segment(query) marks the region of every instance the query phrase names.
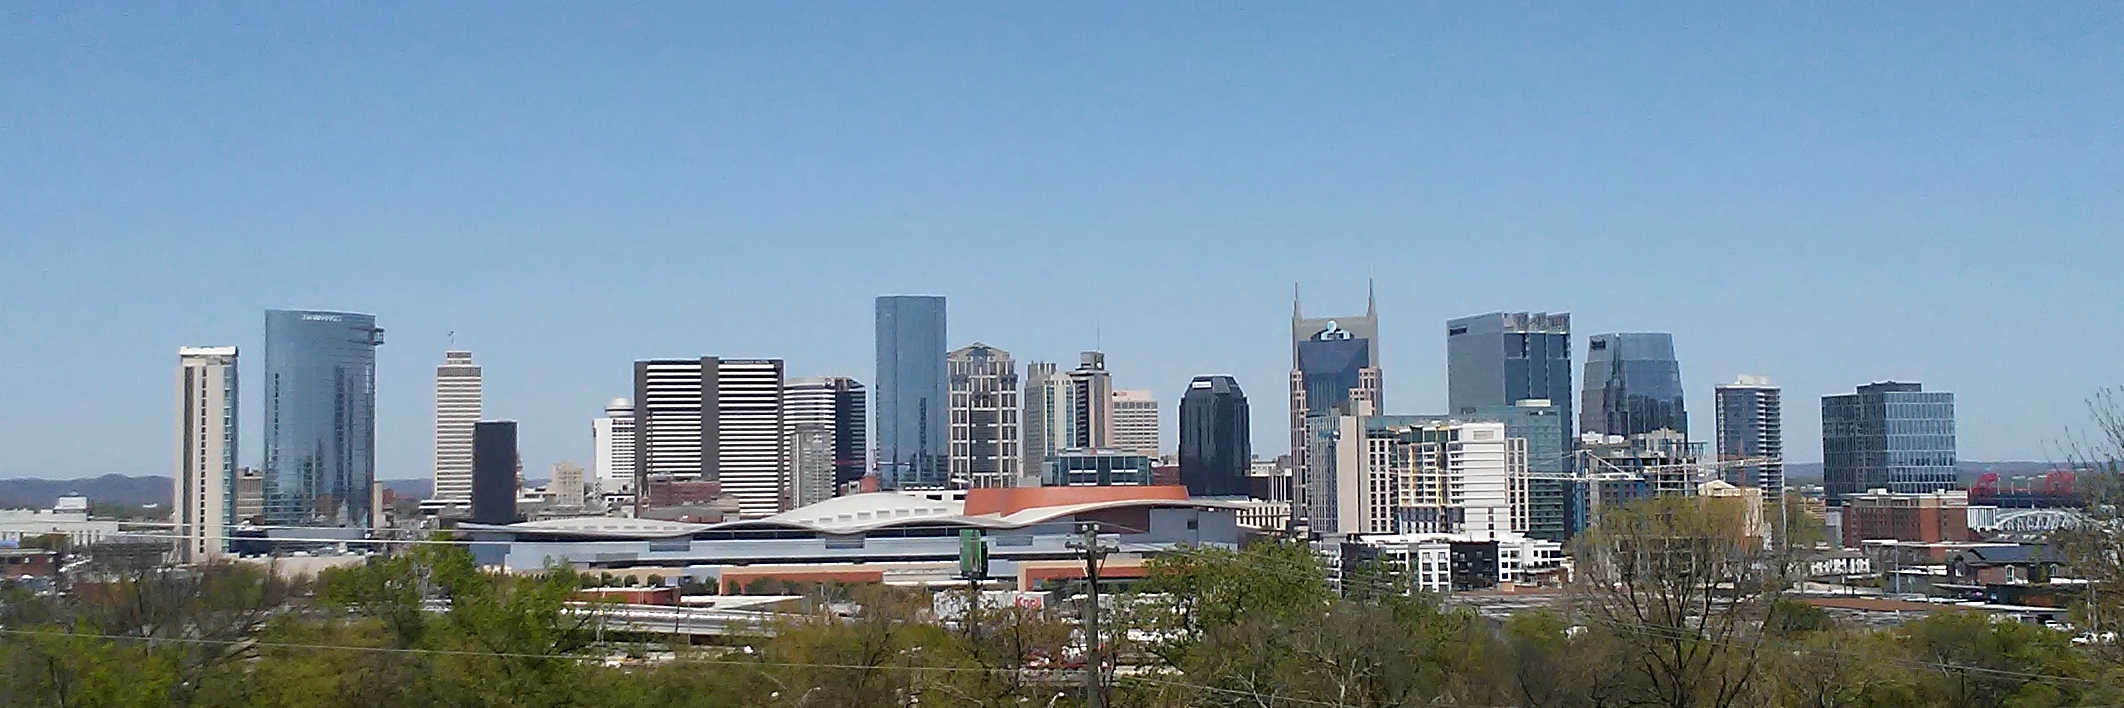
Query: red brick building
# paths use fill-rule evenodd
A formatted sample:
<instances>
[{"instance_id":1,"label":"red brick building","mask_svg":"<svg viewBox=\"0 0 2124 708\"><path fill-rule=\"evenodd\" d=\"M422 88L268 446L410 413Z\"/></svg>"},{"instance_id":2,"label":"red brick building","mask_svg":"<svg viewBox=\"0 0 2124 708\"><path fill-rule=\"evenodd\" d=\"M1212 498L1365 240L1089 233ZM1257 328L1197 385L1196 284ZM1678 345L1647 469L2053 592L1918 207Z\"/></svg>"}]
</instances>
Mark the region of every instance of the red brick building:
<instances>
[{"instance_id":1,"label":"red brick building","mask_svg":"<svg viewBox=\"0 0 2124 708\"><path fill-rule=\"evenodd\" d=\"M1920 494L1892 493L1877 489L1847 496L1842 511L1843 545L1848 548L1858 547L1863 540L1892 540L1927 543L1967 541L1972 539L1969 531L1967 492L1947 491Z\"/></svg>"}]
</instances>

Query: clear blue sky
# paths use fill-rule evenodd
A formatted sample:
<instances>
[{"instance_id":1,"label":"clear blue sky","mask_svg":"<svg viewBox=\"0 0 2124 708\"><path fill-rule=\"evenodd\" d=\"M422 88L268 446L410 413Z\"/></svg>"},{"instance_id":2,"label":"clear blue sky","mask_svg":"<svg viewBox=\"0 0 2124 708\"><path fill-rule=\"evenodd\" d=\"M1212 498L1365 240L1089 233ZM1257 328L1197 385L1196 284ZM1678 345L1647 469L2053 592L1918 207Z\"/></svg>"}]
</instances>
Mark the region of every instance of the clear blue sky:
<instances>
[{"instance_id":1,"label":"clear blue sky","mask_svg":"<svg viewBox=\"0 0 2124 708\"><path fill-rule=\"evenodd\" d=\"M1963 459L2047 458L2094 388L2124 382L2120 271L2124 266L2124 6L2109 3L1643 4L1593 10L1495 4L1026 3L670 6L526 4L12 4L0 9L0 477L169 473L176 347L233 343L246 348L245 462L257 460L262 310L272 307L369 311L389 330L379 363L380 477L427 475L432 372L451 332L486 365L488 414L522 421L527 471L590 457L590 421L609 397L628 394L632 359L706 354L786 357L792 374L872 377L871 298L882 293L947 294L953 342L987 341L1023 359L1064 360L1101 341L1120 385L1152 389L1171 406L1191 375L1232 373L1251 396L1258 450L1282 451L1290 284L1302 280L1310 312L1359 311L1367 276L1378 280L1389 412L1443 411L1443 320L1493 309L1571 311L1578 333L1674 332L1696 428L1708 438L1711 385L1748 372L1786 385L1789 458L1819 460L1818 397L1876 379L1914 379L1958 394Z\"/></svg>"}]
</instances>

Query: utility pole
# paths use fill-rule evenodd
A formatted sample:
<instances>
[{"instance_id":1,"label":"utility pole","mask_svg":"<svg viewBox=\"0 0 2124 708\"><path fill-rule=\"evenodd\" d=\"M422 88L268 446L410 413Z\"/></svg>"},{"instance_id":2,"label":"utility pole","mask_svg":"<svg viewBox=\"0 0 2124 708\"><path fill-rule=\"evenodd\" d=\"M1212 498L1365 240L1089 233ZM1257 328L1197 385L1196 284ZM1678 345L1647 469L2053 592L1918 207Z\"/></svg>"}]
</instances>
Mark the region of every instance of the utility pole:
<instances>
[{"instance_id":1,"label":"utility pole","mask_svg":"<svg viewBox=\"0 0 2124 708\"><path fill-rule=\"evenodd\" d=\"M1089 708L1104 708L1103 684L1103 661L1100 654L1098 570L1100 559L1106 549L1101 548L1098 543L1096 522L1084 522L1077 525L1081 540L1073 544L1083 548L1087 585L1086 601L1083 610L1084 633L1086 644L1086 664L1085 705Z\"/></svg>"}]
</instances>

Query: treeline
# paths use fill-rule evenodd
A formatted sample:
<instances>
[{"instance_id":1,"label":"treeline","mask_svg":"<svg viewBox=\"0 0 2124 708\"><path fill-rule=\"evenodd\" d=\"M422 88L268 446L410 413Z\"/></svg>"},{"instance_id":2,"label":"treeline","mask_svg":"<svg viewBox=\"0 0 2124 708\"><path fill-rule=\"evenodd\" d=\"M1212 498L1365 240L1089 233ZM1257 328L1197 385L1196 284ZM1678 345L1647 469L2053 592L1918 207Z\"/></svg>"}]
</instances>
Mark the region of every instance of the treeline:
<instances>
[{"instance_id":1,"label":"treeline","mask_svg":"<svg viewBox=\"0 0 2124 708\"><path fill-rule=\"evenodd\" d=\"M1191 549L1156 558L1149 578L1114 602L1098 644L1105 704L1119 707L1245 706L1257 708L1328 706L1747 707L2088 706L2124 704L2124 664L2109 645L2076 645L2066 633L1969 614L1942 613L1888 629L1851 628L1783 595L1785 559L1752 546L1701 505L1656 502L1611 513L1578 548L1579 582L1562 606L1497 623L1410 592L1402 569L1372 562L1330 573L1306 546L1270 542L1241 550ZM284 582L248 564L137 571L47 597L16 591L0 600L0 706L92 707L730 707L1083 706L1087 654L1073 608L982 608L965 622L933 618L930 591L879 586L836 587L764 638L715 646L665 648L659 638L615 633L592 612L570 610L587 578L568 570L513 576L482 571L460 547L429 545L306 581Z\"/></svg>"}]
</instances>

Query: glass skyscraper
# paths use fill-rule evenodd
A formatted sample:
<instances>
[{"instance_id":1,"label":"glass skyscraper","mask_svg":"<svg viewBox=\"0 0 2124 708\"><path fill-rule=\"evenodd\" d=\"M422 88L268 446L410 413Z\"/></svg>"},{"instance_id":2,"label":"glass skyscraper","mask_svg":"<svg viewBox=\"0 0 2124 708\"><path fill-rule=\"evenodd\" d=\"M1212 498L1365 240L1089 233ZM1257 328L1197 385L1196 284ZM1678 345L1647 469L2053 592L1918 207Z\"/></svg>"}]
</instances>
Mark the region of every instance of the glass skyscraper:
<instances>
[{"instance_id":1,"label":"glass skyscraper","mask_svg":"<svg viewBox=\"0 0 2124 708\"><path fill-rule=\"evenodd\" d=\"M1825 493L1833 501L1840 501L1846 495L1883 487L1893 493L1927 493L1958 487L1953 393L1926 390L1918 383L1884 382L1859 386L1854 393L1822 397L1822 422Z\"/></svg>"},{"instance_id":2,"label":"glass skyscraper","mask_svg":"<svg viewBox=\"0 0 2124 708\"><path fill-rule=\"evenodd\" d=\"M876 299L876 439L881 489L941 488L948 485L946 446L947 439L946 308L944 296L881 296Z\"/></svg>"},{"instance_id":3,"label":"glass skyscraper","mask_svg":"<svg viewBox=\"0 0 2124 708\"><path fill-rule=\"evenodd\" d=\"M1448 322L1448 405L1454 415L1467 416L1482 408L1507 407L1527 399L1547 399L1566 421L1572 419L1574 391L1571 372L1572 359L1569 313L1508 313L1500 312L1454 319ZM1564 445L1574 434L1568 425L1558 434Z\"/></svg>"},{"instance_id":4,"label":"glass skyscraper","mask_svg":"<svg viewBox=\"0 0 2124 708\"><path fill-rule=\"evenodd\" d=\"M273 525L371 527L371 491L375 475L375 348L383 342L372 315L335 312L270 310L266 312L264 351L264 434L263 489L266 522Z\"/></svg>"},{"instance_id":5,"label":"glass skyscraper","mask_svg":"<svg viewBox=\"0 0 2124 708\"><path fill-rule=\"evenodd\" d=\"M1179 475L1192 496L1247 496L1247 474L1252 460L1248 402L1234 378L1227 376L1200 376L1193 379L1181 400L1179 410Z\"/></svg>"},{"instance_id":6,"label":"glass skyscraper","mask_svg":"<svg viewBox=\"0 0 2124 708\"><path fill-rule=\"evenodd\" d=\"M1541 399L1523 399L1516 404L1477 406L1456 417L1472 422L1500 422L1504 424L1506 437L1527 439L1529 536L1560 542L1567 540L1573 532L1569 520L1568 478L1573 468L1570 441L1569 409Z\"/></svg>"},{"instance_id":7,"label":"glass skyscraper","mask_svg":"<svg viewBox=\"0 0 2124 708\"><path fill-rule=\"evenodd\" d=\"M1579 431L1624 437L1667 429L1687 436L1688 424L1680 375L1671 333L1621 333L1594 335L1589 339Z\"/></svg>"}]
</instances>

